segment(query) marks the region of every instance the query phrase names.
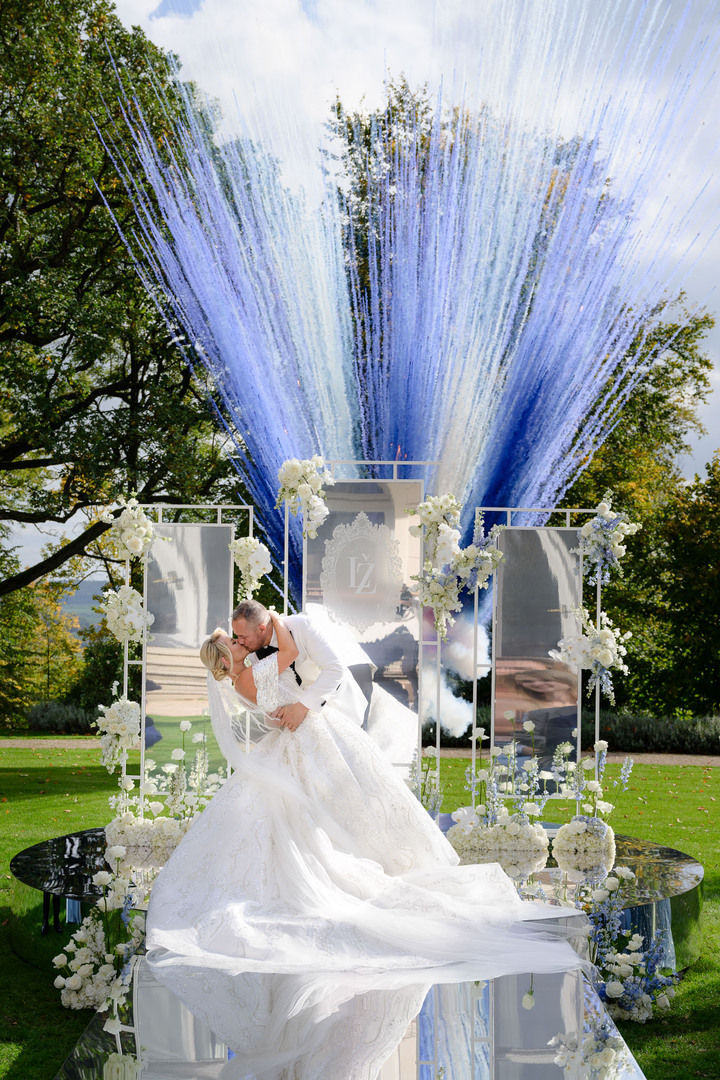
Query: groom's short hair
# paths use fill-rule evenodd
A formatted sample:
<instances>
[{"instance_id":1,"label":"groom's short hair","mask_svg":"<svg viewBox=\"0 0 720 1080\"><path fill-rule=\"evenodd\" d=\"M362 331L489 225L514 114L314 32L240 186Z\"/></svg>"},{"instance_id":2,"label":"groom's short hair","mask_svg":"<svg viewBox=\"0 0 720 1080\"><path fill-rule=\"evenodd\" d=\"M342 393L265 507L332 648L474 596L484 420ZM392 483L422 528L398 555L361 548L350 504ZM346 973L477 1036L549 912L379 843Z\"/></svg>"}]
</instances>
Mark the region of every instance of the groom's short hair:
<instances>
[{"instance_id":1,"label":"groom's short hair","mask_svg":"<svg viewBox=\"0 0 720 1080\"><path fill-rule=\"evenodd\" d=\"M232 619L233 623L237 619L244 619L250 625L255 626L262 623L267 624L269 620L269 614L266 608L256 600L248 599L240 602L232 613Z\"/></svg>"}]
</instances>

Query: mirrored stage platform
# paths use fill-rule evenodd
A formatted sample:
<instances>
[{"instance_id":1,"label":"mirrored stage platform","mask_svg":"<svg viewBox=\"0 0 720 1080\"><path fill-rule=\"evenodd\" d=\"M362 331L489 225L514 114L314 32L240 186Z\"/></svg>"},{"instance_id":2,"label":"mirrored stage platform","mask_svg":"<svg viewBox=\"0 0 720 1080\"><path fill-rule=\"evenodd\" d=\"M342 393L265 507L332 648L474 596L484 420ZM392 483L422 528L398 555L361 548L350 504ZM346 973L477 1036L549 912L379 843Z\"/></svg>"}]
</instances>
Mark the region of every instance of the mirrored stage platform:
<instances>
[{"instance_id":1,"label":"mirrored stage platform","mask_svg":"<svg viewBox=\"0 0 720 1080\"><path fill-rule=\"evenodd\" d=\"M591 1080L643 1080L643 1074L581 974L507 976L490 982L440 982L433 985L411 982L411 972L371 981L357 975L330 982L320 976L199 974L213 998L217 1019L215 1032L195 1018L175 995L155 981L144 963L138 969L133 1004L124 1017L128 1029L121 1033L123 1058L117 1056L116 1039L103 1031L103 1018L95 1017L55 1080L310 1080ZM522 1005L532 987L533 1008Z\"/></svg>"}]
</instances>

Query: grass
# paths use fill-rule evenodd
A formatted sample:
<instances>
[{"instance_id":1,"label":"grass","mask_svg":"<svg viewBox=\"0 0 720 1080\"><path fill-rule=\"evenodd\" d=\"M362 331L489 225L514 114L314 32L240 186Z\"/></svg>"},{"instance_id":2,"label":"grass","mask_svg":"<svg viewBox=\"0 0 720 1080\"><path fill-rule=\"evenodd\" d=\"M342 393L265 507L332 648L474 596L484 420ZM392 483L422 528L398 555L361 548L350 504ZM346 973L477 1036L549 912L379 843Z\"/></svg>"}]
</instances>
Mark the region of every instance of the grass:
<instances>
[{"instance_id":1,"label":"grass","mask_svg":"<svg viewBox=\"0 0 720 1080\"><path fill-rule=\"evenodd\" d=\"M43 747L37 750L0 748L0 814L4 827L0 833L0 961L4 975L0 1027L0 1080L51 1080L91 1017L61 1008L50 962L69 936L69 931L43 939L38 936L41 909L40 894L15 884L9 872L9 861L17 851L52 836L104 824L108 821L107 797L116 790L116 781L99 765L97 748L74 749ZM613 798L617 805L613 823L616 831L675 847L694 855L705 867L704 954L681 983L670 1014L644 1025L624 1024L621 1031L649 1080L670 1080L718 1077L720 1070L720 855L717 847L720 769L707 767L637 765L628 791ZM449 810L468 802L463 786L466 761L443 758L444 809ZM559 801L545 817L557 821L567 820L573 808ZM606 774L611 780L620 769L612 764Z\"/></svg>"}]
</instances>

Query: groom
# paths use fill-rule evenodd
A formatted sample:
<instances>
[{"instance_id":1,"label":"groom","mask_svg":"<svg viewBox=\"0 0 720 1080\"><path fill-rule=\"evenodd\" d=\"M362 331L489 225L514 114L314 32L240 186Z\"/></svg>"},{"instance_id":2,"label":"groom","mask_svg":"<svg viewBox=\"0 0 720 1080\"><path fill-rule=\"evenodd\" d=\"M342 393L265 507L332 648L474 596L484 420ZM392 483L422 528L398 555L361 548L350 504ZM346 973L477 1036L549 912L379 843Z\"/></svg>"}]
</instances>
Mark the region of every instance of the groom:
<instances>
[{"instance_id":1,"label":"groom","mask_svg":"<svg viewBox=\"0 0 720 1080\"><path fill-rule=\"evenodd\" d=\"M296 676L299 682L298 701L278 708L272 715L282 721L282 725L293 731L299 726L308 711L318 711L327 700L360 723L366 707L366 701L349 671L341 661L324 632L305 615L284 616L283 621L293 636L299 655L295 663L300 670ZM278 647L269 612L255 600L244 600L239 603L232 615L232 627L235 638L246 648L262 657Z\"/></svg>"}]
</instances>

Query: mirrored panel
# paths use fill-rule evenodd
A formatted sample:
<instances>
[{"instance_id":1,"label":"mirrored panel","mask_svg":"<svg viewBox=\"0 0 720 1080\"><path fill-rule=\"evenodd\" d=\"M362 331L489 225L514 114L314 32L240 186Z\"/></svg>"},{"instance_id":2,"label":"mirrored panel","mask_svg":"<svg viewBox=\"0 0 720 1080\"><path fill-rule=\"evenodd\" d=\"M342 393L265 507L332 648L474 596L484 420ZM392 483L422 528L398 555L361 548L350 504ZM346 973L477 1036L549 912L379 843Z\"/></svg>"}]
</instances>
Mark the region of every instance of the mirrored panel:
<instances>
[{"instance_id":1,"label":"mirrored panel","mask_svg":"<svg viewBox=\"0 0 720 1080\"><path fill-rule=\"evenodd\" d=\"M493 722L494 745L507 748L515 740L518 763L533 754L539 758L539 770L550 771L557 748L561 743L572 742L571 760L575 760L580 717L578 674L576 667L550 659L549 651L556 648L561 638L577 633L577 620L573 610L582 602L582 588L577 556L570 550L578 544L576 528L507 528L498 539L504 557L497 573L493 628L493 665L494 669Z\"/></svg>"},{"instance_id":2,"label":"mirrored panel","mask_svg":"<svg viewBox=\"0 0 720 1080\"><path fill-rule=\"evenodd\" d=\"M395 764L409 764L417 743L418 669L420 646L419 608L411 592L412 576L420 573L422 541L410 533L411 520L405 510L414 509L424 497L421 480L356 480L339 482L328 489L327 505L330 512L314 539L308 539L304 575L305 609L308 615L325 623L339 654L351 670L365 696L367 707L362 723Z\"/></svg>"},{"instance_id":3,"label":"mirrored panel","mask_svg":"<svg viewBox=\"0 0 720 1080\"><path fill-rule=\"evenodd\" d=\"M216 626L228 627L233 604L233 568L230 545L234 535L234 526L229 524L163 524L156 526L157 539L148 553L146 576L147 609L154 617L146 653L145 684L146 714L143 734L146 756L156 763L158 771L172 760L172 751L183 748L189 761L204 737L209 753L209 769L214 770L225 763L214 739L207 716L206 671L199 658L199 645ZM180 729L183 720L190 720L192 726L187 732Z\"/></svg>"}]
</instances>

